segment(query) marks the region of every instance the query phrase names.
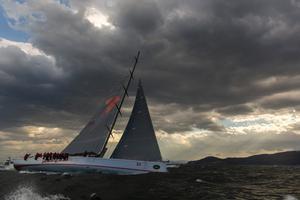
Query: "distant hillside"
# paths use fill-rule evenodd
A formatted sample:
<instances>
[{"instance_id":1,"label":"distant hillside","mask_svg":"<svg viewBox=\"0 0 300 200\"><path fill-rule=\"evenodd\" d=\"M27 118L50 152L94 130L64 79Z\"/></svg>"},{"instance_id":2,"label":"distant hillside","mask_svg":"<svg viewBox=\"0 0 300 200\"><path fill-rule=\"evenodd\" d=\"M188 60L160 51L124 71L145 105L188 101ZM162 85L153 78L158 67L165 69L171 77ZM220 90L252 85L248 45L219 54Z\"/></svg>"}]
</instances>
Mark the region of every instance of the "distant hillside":
<instances>
[{"instance_id":1,"label":"distant hillside","mask_svg":"<svg viewBox=\"0 0 300 200\"><path fill-rule=\"evenodd\" d=\"M300 165L300 151L289 151L287 152L283 152L272 154L263 154L246 157L240 158L227 158L223 159L211 156L197 161L193 161L189 162L189 164L194 165L216 165L220 164L237 165Z\"/></svg>"}]
</instances>

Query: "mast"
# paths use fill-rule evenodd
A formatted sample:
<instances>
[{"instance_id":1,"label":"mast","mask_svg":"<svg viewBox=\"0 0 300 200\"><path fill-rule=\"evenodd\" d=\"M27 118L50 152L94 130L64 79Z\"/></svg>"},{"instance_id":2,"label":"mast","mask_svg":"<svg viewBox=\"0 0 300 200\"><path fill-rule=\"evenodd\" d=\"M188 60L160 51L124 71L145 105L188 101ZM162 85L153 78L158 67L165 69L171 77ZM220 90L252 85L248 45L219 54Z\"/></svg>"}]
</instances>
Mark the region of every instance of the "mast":
<instances>
[{"instance_id":1,"label":"mast","mask_svg":"<svg viewBox=\"0 0 300 200\"><path fill-rule=\"evenodd\" d=\"M132 80L134 78L133 75L139 59L140 53L140 51L139 50L136 56L135 55L135 60L132 69L130 69L130 76L126 85L127 86L122 85L124 92L122 96L122 98L119 104L115 104L117 111L113 121L110 128L108 125L107 128L109 133L101 150L98 155L99 157L103 157L107 150L107 148L106 147L109 140L110 136L112 136L112 132L117 120L119 115L123 115L121 113L121 108L126 97L127 95L128 97L128 90Z\"/></svg>"}]
</instances>

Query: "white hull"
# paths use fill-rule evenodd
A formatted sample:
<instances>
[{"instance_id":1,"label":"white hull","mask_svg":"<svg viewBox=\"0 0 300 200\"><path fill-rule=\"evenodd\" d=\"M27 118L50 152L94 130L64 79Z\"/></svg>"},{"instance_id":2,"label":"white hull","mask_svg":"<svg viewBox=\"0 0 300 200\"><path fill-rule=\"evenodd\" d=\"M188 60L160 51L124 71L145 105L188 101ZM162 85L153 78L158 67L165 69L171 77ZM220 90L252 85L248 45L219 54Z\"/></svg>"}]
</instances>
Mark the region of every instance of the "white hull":
<instances>
[{"instance_id":1,"label":"white hull","mask_svg":"<svg viewBox=\"0 0 300 200\"><path fill-rule=\"evenodd\" d=\"M114 159L107 159L95 157L70 156L67 161L45 161L40 158L37 160L30 158L26 160L22 159L18 159L14 160L14 166L16 170L23 171L30 171L53 172L58 172L62 173L66 172L73 173L99 173L122 174L140 174L152 172L167 172L166 164L164 162L160 162L140 161L136 160Z\"/></svg>"}]
</instances>

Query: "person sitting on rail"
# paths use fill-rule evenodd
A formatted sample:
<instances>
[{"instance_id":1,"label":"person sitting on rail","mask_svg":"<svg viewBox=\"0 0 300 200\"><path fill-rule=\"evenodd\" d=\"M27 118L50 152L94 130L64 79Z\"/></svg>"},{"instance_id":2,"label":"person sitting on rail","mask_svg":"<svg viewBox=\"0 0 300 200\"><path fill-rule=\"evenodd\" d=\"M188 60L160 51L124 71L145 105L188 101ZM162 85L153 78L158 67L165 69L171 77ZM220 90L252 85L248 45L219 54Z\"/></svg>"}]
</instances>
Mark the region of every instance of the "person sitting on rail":
<instances>
[{"instance_id":1,"label":"person sitting on rail","mask_svg":"<svg viewBox=\"0 0 300 200\"><path fill-rule=\"evenodd\" d=\"M31 154L26 153L24 157L25 162L26 161L30 155Z\"/></svg>"},{"instance_id":2,"label":"person sitting on rail","mask_svg":"<svg viewBox=\"0 0 300 200\"><path fill-rule=\"evenodd\" d=\"M42 154L38 153L36 153L35 158L36 161L38 158L42 156Z\"/></svg>"},{"instance_id":3,"label":"person sitting on rail","mask_svg":"<svg viewBox=\"0 0 300 200\"><path fill-rule=\"evenodd\" d=\"M46 161L49 161L50 159L50 153L48 151L46 154Z\"/></svg>"}]
</instances>

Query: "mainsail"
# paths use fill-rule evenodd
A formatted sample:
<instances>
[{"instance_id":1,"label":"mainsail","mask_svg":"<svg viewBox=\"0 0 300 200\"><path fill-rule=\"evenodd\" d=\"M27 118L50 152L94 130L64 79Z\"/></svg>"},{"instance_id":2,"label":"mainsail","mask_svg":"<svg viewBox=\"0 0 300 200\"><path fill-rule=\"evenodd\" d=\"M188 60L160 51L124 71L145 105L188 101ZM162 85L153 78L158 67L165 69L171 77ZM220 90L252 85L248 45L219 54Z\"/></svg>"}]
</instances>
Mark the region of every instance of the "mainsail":
<instances>
[{"instance_id":1,"label":"mainsail","mask_svg":"<svg viewBox=\"0 0 300 200\"><path fill-rule=\"evenodd\" d=\"M114 96L107 100L104 106L101 111L97 112L94 116L79 134L62 152L72 154L80 154L85 152L89 152L89 153L93 152L98 154L98 156L103 157L107 149L106 146L111 135L115 124L118 117L121 113L120 110L124 101L125 97L128 95L127 91L133 78L133 74L135 70L140 55L140 51L138 51L133 67L130 71L130 76L126 86L126 88L123 84L124 94L121 96Z\"/></svg>"},{"instance_id":2,"label":"mainsail","mask_svg":"<svg viewBox=\"0 0 300 200\"><path fill-rule=\"evenodd\" d=\"M129 121L123 134L119 142L111 156L111 158L128 159L136 160L155 161L161 161L162 159L161 155L155 134L152 123L147 104L142 87L141 82L139 82L138 88L134 105Z\"/></svg>"},{"instance_id":3,"label":"mainsail","mask_svg":"<svg viewBox=\"0 0 300 200\"><path fill-rule=\"evenodd\" d=\"M109 128L118 110L115 105L117 105L122 97L118 96L114 96L105 101L105 105L97 112L74 140L62 151L63 153L76 154L87 152L99 153L103 148L105 144L106 139L110 133Z\"/></svg>"}]
</instances>

